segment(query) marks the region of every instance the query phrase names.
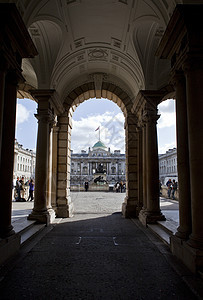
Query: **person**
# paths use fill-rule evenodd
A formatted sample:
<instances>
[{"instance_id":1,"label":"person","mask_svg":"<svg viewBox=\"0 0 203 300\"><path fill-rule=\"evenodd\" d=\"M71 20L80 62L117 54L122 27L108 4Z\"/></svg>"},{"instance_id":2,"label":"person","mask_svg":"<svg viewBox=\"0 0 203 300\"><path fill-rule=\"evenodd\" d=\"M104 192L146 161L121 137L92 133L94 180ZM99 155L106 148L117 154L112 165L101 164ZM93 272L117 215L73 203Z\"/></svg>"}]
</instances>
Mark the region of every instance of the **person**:
<instances>
[{"instance_id":1,"label":"person","mask_svg":"<svg viewBox=\"0 0 203 300\"><path fill-rule=\"evenodd\" d=\"M29 182L29 196L27 200L28 202L30 198L30 202L31 201L35 198L33 197L34 187L34 183L32 178Z\"/></svg>"},{"instance_id":2,"label":"person","mask_svg":"<svg viewBox=\"0 0 203 300\"><path fill-rule=\"evenodd\" d=\"M119 192L120 186L119 182L118 181L115 185L116 192Z\"/></svg>"},{"instance_id":3,"label":"person","mask_svg":"<svg viewBox=\"0 0 203 300\"><path fill-rule=\"evenodd\" d=\"M176 189L177 191L177 182L174 180L173 179L172 186L172 199L175 200L175 194L174 196Z\"/></svg>"},{"instance_id":4,"label":"person","mask_svg":"<svg viewBox=\"0 0 203 300\"><path fill-rule=\"evenodd\" d=\"M166 185L168 189L168 193L167 191L168 195L168 198L170 198L171 194L172 187L172 183L171 179L169 179L166 184Z\"/></svg>"},{"instance_id":5,"label":"person","mask_svg":"<svg viewBox=\"0 0 203 300\"><path fill-rule=\"evenodd\" d=\"M162 184L160 180L159 181L159 194L161 197L162 193Z\"/></svg>"},{"instance_id":6,"label":"person","mask_svg":"<svg viewBox=\"0 0 203 300\"><path fill-rule=\"evenodd\" d=\"M123 182L121 180L120 185L120 191L122 194L123 188Z\"/></svg>"},{"instance_id":7,"label":"person","mask_svg":"<svg viewBox=\"0 0 203 300\"><path fill-rule=\"evenodd\" d=\"M85 185L85 190L87 193L89 186L89 184L86 180Z\"/></svg>"},{"instance_id":8,"label":"person","mask_svg":"<svg viewBox=\"0 0 203 300\"><path fill-rule=\"evenodd\" d=\"M22 177L20 181L21 185L20 191L21 195L21 201L26 201L25 198L25 188L24 177Z\"/></svg>"},{"instance_id":9,"label":"person","mask_svg":"<svg viewBox=\"0 0 203 300\"><path fill-rule=\"evenodd\" d=\"M21 184L19 180L19 177L17 177L16 183L15 187L17 195L16 200L17 201L19 202L21 199L21 193L20 195L21 189Z\"/></svg>"}]
</instances>

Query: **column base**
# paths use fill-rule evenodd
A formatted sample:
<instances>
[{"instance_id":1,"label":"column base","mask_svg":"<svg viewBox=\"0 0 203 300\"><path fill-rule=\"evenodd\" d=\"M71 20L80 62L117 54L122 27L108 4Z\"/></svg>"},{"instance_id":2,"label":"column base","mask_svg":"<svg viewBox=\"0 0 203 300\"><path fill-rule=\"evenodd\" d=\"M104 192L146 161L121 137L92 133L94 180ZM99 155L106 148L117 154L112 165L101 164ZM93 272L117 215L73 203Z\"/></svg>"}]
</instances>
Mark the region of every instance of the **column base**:
<instances>
[{"instance_id":1,"label":"column base","mask_svg":"<svg viewBox=\"0 0 203 300\"><path fill-rule=\"evenodd\" d=\"M140 208L136 205L131 205L125 202L123 202L122 205L122 213L123 217L128 218L137 218L139 214L139 212L141 208Z\"/></svg>"},{"instance_id":2,"label":"column base","mask_svg":"<svg viewBox=\"0 0 203 300\"><path fill-rule=\"evenodd\" d=\"M20 242L21 238L19 234L15 234L11 236L0 240L0 265L5 262L10 258L16 254L20 248Z\"/></svg>"},{"instance_id":3,"label":"column base","mask_svg":"<svg viewBox=\"0 0 203 300\"><path fill-rule=\"evenodd\" d=\"M11 225L6 228L4 228L0 229L0 238L4 238L3 239L11 236L15 234L15 231L13 230L13 226Z\"/></svg>"},{"instance_id":4,"label":"column base","mask_svg":"<svg viewBox=\"0 0 203 300\"><path fill-rule=\"evenodd\" d=\"M147 226L147 224L153 224L157 222L158 221L164 221L166 220L165 216L160 212L162 211L156 212L150 212L146 210L141 210L138 217L139 217L139 221L145 226Z\"/></svg>"},{"instance_id":5,"label":"column base","mask_svg":"<svg viewBox=\"0 0 203 300\"><path fill-rule=\"evenodd\" d=\"M52 209L53 213L48 211L49 210L43 211L37 211L33 210L29 216L26 218L29 220L34 220L38 222L39 223L47 224L45 225L48 226L51 222L51 221L53 218L53 214L55 215L54 211Z\"/></svg>"},{"instance_id":6,"label":"column base","mask_svg":"<svg viewBox=\"0 0 203 300\"><path fill-rule=\"evenodd\" d=\"M58 206L56 212L57 217L64 218L74 217L73 216L73 204L71 201L69 204L63 205Z\"/></svg>"},{"instance_id":7,"label":"column base","mask_svg":"<svg viewBox=\"0 0 203 300\"><path fill-rule=\"evenodd\" d=\"M183 240L187 240L188 238L190 233L188 232L190 231L184 231L181 227L180 225L177 229L177 233L176 231L175 236Z\"/></svg>"},{"instance_id":8,"label":"column base","mask_svg":"<svg viewBox=\"0 0 203 300\"><path fill-rule=\"evenodd\" d=\"M191 247L187 242L175 236L171 236L171 252L179 259L194 273L196 273L203 268L203 250L196 249Z\"/></svg>"}]
</instances>

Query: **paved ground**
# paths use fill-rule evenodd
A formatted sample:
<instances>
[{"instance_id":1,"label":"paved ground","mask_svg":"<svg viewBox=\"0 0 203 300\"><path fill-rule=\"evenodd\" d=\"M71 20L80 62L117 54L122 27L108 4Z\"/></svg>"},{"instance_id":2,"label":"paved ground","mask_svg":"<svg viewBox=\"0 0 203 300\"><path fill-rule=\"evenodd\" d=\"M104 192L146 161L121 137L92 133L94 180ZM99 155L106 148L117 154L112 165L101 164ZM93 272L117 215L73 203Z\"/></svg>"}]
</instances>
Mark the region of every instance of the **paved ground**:
<instances>
[{"instance_id":1,"label":"paved ground","mask_svg":"<svg viewBox=\"0 0 203 300\"><path fill-rule=\"evenodd\" d=\"M122 218L120 210L125 194L118 194L85 192L83 193L73 193L72 198L75 208L75 214L73 218L65 219L50 231L28 251L21 255L15 264L9 267L6 277L0 279L0 299L79 299L150 299L173 299L186 300L196 299L195 295L190 290L179 275L175 272L170 263L171 257L168 249L164 246L142 226L134 220ZM31 203L24 203L28 210ZM20 214L22 210L16 210L16 216ZM169 201L168 206L172 207Z\"/></svg>"}]
</instances>

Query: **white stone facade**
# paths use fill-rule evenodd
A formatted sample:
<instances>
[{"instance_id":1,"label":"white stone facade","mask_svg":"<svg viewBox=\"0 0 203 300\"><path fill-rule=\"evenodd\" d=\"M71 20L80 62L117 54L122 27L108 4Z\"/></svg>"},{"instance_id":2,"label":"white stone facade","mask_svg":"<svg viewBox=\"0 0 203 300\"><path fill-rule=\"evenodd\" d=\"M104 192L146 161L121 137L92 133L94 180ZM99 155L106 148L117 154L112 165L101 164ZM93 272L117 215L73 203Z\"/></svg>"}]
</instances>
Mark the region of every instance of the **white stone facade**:
<instances>
[{"instance_id":1,"label":"white stone facade","mask_svg":"<svg viewBox=\"0 0 203 300\"><path fill-rule=\"evenodd\" d=\"M165 185L169 178L174 179L177 181L178 181L177 161L177 149L175 148L171 149L170 149L164 154L159 154L159 177L162 184Z\"/></svg>"},{"instance_id":2,"label":"white stone facade","mask_svg":"<svg viewBox=\"0 0 203 300\"><path fill-rule=\"evenodd\" d=\"M79 153L71 153L71 185L83 185L85 181L93 182L94 176L93 176L96 172L96 170L101 163L105 172L106 176L107 183L112 184L118 181L125 181L125 154L121 154L119 149L111 152L109 147L108 149L103 143L99 141L92 147L92 151L89 146L88 152L83 150Z\"/></svg>"},{"instance_id":3,"label":"white stone facade","mask_svg":"<svg viewBox=\"0 0 203 300\"><path fill-rule=\"evenodd\" d=\"M22 145L17 142L17 140L15 140L14 151L14 168L13 177L14 185L17 178L18 177L22 178L23 176L25 182L30 179L32 178L33 180L35 177L35 168L36 154L33 150L25 149L24 149Z\"/></svg>"}]
</instances>

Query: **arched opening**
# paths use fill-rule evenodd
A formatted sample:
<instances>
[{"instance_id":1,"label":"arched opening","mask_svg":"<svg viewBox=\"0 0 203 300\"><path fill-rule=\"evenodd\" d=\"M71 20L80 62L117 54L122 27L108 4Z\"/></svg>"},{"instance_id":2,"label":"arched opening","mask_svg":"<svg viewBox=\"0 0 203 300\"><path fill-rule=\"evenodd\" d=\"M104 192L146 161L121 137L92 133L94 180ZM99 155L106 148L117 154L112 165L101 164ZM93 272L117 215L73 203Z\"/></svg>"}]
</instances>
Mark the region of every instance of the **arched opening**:
<instances>
[{"instance_id":1,"label":"arched opening","mask_svg":"<svg viewBox=\"0 0 203 300\"><path fill-rule=\"evenodd\" d=\"M79 207L78 198L75 193L89 191L89 197L94 200L95 193L100 194L99 199L89 210L93 209L94 212L108 209L115 211L121 211L123 200L124 202L126 188L125 165L125 143L124 120L124 115L118 106L107 99L89 99L78 106L73 114L73 125L71 135L71 159L70 182L71 197L74 205L74 213L85 211L86 207ZM121 195L114 195L118 193ZM117 201L114 200L116 196Z\"/></svg>"},{"instance_id":2,"label":"arched opening","mask_svg":"<svg viewBox=\"0 0 203 300\"><path fill-rule=\"evenodd\" d=\"M172 99L168 99L158 104L158 112L160 116L157 127L158 139L159 166L160 193L160 206L165 216L167 221L174 225L174 233L176 228L177 228L179 224L179 201L178 180L177 157L176 128L176 100Z\"/></svg>"},{"instance_id":3,"label":"arched opening","mask_svg":"<svg viewBox=\"0 0 203 300\"><path fill-rule=\"evenodd\" d=\"M58 216L64 216L64 210L67 217L71 208L70 185L71 163L71 142L72 120L73 110L81 103L90 98L106 98L116 103L122 109L125 119L125 137L126 143L125 147L126 155L126 196L121 210L126 211L127 206L130 214L134 215L139 214L137 188L137 155L135 152L137 140L136 129L136 120L131 113L132 101L127 94L120 88L114 85L104 81L101 87L101 91L95 90L93 83L84 84L84 85L77 88L73 91L65 98L64 105L67 111L60 115L58 119L58 126L59 130L58 135L59 136L57 152L58 152L58 170L57 177L58 175L57 188L57 197L55 205ZM117 173L121 171L121 174L115 174L113 177L117 176L116 180L122 178L122 165L117 165ZM81 172L81 165L76 167L76 172ZM96 164L94 169L92 166L92 170L97 168Z\"/></svg>"},{"instance_id":4,"label":"arched opening","mask_svg":"<svg viewBox=\"0 0 203 300\"><path fill-rule=\"evenodd\" d=\"M12 208L12 223L14 228L19 221L23 222L27 214L33 209L34 192L31 192L30 186L29 184L32 179L34 185L35 175L36 151L37 127L37 120L34 115L36 113L37 103L31 99L25 98L21 99L17 97L16 131L15 133L14 156L13 181L13 188L12 199L13 203ZM24 202L29 200L26 206L26 212L24 207L21 208L16 202ZM19 96L21 91L18 91Z\"/></svg>"}]
</instances>

